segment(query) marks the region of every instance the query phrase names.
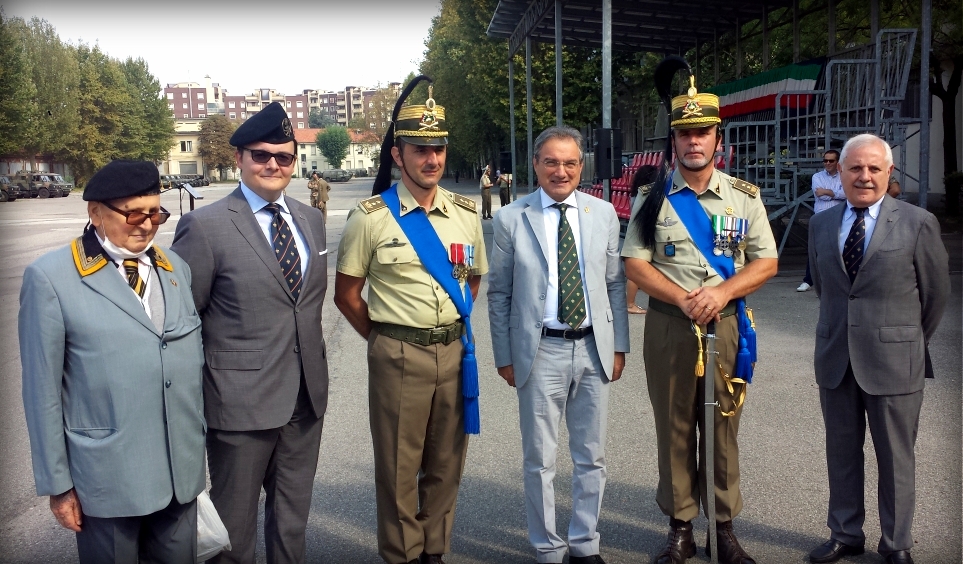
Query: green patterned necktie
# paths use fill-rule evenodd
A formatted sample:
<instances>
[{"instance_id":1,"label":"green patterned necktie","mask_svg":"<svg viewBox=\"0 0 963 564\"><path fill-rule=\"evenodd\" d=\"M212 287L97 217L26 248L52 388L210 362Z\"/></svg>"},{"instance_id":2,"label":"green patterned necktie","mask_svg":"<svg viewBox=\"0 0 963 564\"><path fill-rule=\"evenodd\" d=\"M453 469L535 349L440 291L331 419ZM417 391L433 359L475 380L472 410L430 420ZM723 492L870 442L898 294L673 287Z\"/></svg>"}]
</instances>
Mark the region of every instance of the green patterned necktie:
<instances>
[{"instance_id":1,"label":"green patterned necktie","mask_svg":"<svg viewBox=\"0 0 963 564\"><path fill-rule=\"evenodd\" d=\"M571 227L566 216L566 210L571 206L563 203L556 203L551 206L560 211L558 234L558 320L570 326L574 329L578 329L586 318L584 295L575 240Z\"/></svg>"}]
</instances>

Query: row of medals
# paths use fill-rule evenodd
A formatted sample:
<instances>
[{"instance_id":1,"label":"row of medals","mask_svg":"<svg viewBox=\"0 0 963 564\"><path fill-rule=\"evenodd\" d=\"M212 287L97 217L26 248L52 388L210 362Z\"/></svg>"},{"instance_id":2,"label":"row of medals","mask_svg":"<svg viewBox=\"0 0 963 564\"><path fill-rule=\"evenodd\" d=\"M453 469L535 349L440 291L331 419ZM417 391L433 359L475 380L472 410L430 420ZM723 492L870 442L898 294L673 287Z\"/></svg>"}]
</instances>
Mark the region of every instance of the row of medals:
<instances>
[{"instance_id":1,"label":"row of medals","mask_svg":"<svg viewBox=\"0 0 963 564\"><path fill-rule=\"evenodd\" d=\"M452 277L464 283L470 274L474 264L474 259L475 249L474 245L458 243L452 243L450 246L450 260L453 265Z\"/></svg>"},{"instance_id":2,"label":"row of medals","mask_svg":"<svg viewBox=\"0 0 963 564\"><path fill-rule=\"evenodd\" d=\"M744 250L746 246L745 238L747 233L748 225L748 219L729 216L713 215L712 221L714 236L714 243L713 254L717 256L723 255L727 257L732 257L736 252Z\"/></svg>"}]
</instances>

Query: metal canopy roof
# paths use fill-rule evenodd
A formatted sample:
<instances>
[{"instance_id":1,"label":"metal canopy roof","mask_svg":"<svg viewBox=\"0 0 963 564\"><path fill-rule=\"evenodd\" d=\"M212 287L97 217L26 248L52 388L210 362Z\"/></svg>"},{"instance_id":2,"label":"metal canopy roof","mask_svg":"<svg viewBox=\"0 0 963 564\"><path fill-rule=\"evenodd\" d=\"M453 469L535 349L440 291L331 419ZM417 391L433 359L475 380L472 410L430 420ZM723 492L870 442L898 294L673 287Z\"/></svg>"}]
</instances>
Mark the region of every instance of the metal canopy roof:
<instances>
[{"instance_id":1,"label":"metal canopy roof","mask_svg":"<svg viewBox=\"0 0 963 564\"><path fill-rule=\"evenodd\" d=\"M671 0L612 0L612 49L657 52L675 52L692 48L696 42L711 41L715 31L719 35L735 29L737 21L743 23L762 18L764 5L770 9L791 7L793 0L701 0L694 2ZM524 43L525 36L529 35L534 41L555 42L555 0L500 0L487 30L488 37L509 39L512 54ZM562 0L562 44L598 48L602 43L602 0Z\"/></svg>"}]
</instances>

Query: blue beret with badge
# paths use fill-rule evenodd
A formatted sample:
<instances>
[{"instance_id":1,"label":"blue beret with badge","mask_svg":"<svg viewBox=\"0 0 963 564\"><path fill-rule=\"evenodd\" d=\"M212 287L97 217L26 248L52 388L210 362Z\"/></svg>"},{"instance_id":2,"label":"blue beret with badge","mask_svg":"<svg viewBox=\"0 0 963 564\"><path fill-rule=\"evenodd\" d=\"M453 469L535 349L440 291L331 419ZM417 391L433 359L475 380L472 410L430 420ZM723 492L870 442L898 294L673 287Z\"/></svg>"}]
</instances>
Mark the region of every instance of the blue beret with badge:
<instances>
[{"instance_id":1,"label":"blue beret with badge","mask_svg":"<svg viewBox=\"0 0 963 564\"><path fill-rule=\"evenodd\" d=\"M84 201L107 201L135 196L159 194L160 190L159 172L156 166L149 161L125 160L114 160L96 172L85 187L82 197Z\"/></svg>"},{"instance_id":2,"label":"blue beret with badge","mask_svg":"<svg viewBox=\"0 0 963 564\"><path fill-rule=\"evenodd\" d=\"M285 110L279 102L273 102L245 121L234 133L230 139L230 144L235 147L243 147L250 144L260 142L279 144L290 142L295 140L293 128Z\"/></svg>"}]
</instances>

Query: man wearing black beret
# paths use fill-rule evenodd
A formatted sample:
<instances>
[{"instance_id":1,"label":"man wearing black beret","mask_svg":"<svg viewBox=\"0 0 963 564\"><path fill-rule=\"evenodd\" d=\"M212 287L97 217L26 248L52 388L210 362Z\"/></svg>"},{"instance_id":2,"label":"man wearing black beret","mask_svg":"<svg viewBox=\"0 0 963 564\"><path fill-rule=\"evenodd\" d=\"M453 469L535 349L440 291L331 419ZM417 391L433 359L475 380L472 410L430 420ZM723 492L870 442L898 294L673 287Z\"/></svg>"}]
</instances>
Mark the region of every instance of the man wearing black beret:
<instances>
[{"instance_id":1,"label":"man wearing black beret","mask_svg":"<svg viewBox=\"0 0 963 564\"><path fill-rule=\"evenodd\" d=\"M191 271L181 258L152 244L155 234L170 214L160 206L158 170L151 162L113 161L93 175L84 192L90 224L69 246L45 254L25 269L20 297L19 330L24 404L38 495L49 496L51 511L62 526L75 532L81 564L156 562L194 563L196 550L196 497L204 488L204 418L201 411L202 351L200 321L190 294Z\"/></svg>"},{"instance_id":2,"label":"man wearing black beret","mask_svg":"<svg viewBox=\"0 0 963 564\"><path fill-rule=\"evenodd\" d=\"M326 353L321 324L321 310L327 283L325 231L321 211L283 195L296 165L296 145L290 121L280 104L272 103L241 125L230 139L241 174L240 187L223 199L185 215L178 223L172 247L190 264L193 274L192 292L204 326L204 408L209 427L207 441L212 499L229 533L233 550L219 554L212 562L254 562L259 496L262 486L266 493L264 534L268 563L304 562L305 532L317 464L328 385Z\"/></svg>"}]
</instances>

